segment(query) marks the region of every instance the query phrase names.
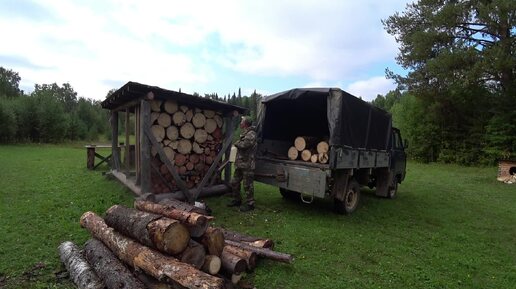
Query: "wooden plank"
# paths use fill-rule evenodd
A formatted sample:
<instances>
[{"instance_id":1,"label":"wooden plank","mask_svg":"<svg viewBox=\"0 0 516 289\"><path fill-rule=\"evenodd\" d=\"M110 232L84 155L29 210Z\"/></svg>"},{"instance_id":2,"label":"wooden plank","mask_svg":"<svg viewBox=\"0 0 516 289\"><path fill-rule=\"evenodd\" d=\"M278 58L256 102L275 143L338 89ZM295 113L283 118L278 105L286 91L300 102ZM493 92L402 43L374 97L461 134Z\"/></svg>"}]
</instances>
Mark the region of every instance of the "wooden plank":
<instances>
[{"instance_id":1,"label":"wooden plank","mask_svg":"<svg viewBox=\"0 0 516 289\"><path fill-rule=\"evenodd\" d=\"M142 196L143 195L142 190L139 186L136 185L134 181L130 180L126 175L116 170L112 170L111 173L116 179L132 191L135 195L140 196Z\"/></svg>"},{"instance_id":2,"label":"wooden plank","mask_svg":"<svg viewBox=\"0 0 516 289\"><path fill-rule=\"evenodd\" d=\"M226 150L225 155L225 159L228 163L225 168L224 171L224 181L229 184L231 180L231 170L232 166L231 162L229 162L231 151L231 146L229 146ZM231 119L231 118L226 117L224 120L226 127L225 135L228 136L228 135L234 127L230 127Z\"/></svg>"},{"instance_id":3,"label":"wooden plank","mask_svg":"<svg viewBox=\"0 0 516 289\"><path fill-rule=\"evenodd\" d=\"M234 120L237 118L233 116L229 122L229 134L227 135L222 148L216 157L205 175L202 180L197 187L195 191L195 193L193 197L193 201L189 202L192 203L196 200L203 188L206 184L216 169L218 164L226 150L231 147L233 135L234 133L234 129L232 129L234 125Z\"/></svg>"},{"instance_id":4,"label":"wooden plank","mask_svg":"<svg viewBox=\"0 0 516 289\"><path fill-rule=\"evenodd\" d=\"M118 112L112 110L111 115L112 136L112 165L113 169L119 170L120 166L120 162L118 146Z\"/></svg>"},{"instance_id":5,"label":"wooden plank","mask_svg":"<svg viewBox=\"0 0 516 289\"><path fill-rule=\"evenodd\" d=\"M153 135L150 126L143 128L143 131L147 138L151 143L158 153L161 159L164 163L172 175L178 186L189 201L192 200L192 196L188 193L188 189L185 182L181 178L175 168L175 167L168 158L165 153L163 149Z\"/></svg>"},{"instance_id":6,"label":"wooden plank","mask_svg":"<svg viewBox=\"0 0 516 289\"><path fill-rule=\"evenodd\" d=\"M151 158L151 146L148 137L143 133L148 126L150 129L150 103L146 100L142 100L140 106L140 143L141 147L140 156L141 165L140 170L140 185L142 193L151 193L151 164L150 166Z\"/></svg>"},{"instance_id":7,"label":"wooden plank","mask_svg":"<svg viewBox=\"0 0 516 289\"><path fill-rule=\"evenodd\" d=\"M87 168L91 170L94 168L95 158L95 147L93 146L89 147L87 147Z\"/></svg>"}]
</instances>

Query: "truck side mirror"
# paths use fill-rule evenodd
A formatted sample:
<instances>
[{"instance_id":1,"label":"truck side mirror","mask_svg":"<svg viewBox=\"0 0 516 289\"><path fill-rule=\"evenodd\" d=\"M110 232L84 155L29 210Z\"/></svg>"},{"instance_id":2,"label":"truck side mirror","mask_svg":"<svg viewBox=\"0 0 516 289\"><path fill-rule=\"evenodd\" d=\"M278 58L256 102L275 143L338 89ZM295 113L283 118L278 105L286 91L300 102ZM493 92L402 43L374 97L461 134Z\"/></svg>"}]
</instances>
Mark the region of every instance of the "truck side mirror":
<instances>
[{"instance_id":1,"label":"truck side mirror","mask_svg":"<svg viewBox=\"0 0 516 289\"><path fill-rule=\"evenodd\" d=\"M405 139L404 142L403 146L405 149L409 147L409 143L408 139Z\"/></svg>"}]
</instances>

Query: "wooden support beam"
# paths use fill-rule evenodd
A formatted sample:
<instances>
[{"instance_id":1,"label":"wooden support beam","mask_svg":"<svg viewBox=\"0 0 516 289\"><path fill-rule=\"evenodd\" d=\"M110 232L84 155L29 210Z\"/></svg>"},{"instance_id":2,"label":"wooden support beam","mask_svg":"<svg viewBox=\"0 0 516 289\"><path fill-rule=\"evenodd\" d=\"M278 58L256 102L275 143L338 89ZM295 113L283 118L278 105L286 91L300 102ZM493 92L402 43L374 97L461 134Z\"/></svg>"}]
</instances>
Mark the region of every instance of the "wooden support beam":
<instances>
[{"instance_id":1,"label":"wooden support beam","mask_svg":"<svg viewBox=\"0 0 516 289\"><path fill-rule=\"evenodd\" d=\"M140 104L140 162L141 162L140 169L140 185L142 193L151 193L151 147L149 139L144 132L147 127L150 127L150 103L146 100L142 100Z\"/></svg>"},{"instance_id":2,"label":"wooden support beam","mask_svg":"<svg viewBox=\"0 0 516 289\"><path fill-rule=\"evenodd\" d=\"M231 180L231 169L232 165L229 161L230 157L231 150L231 146L230 146L226 149L225 154L225 160L229 163L225 166L224 173L224 181L229 184ZM224 122L226 125L225 132L226 138L232 130L233 131L234 131L233 122L232 123L232 118L228 117L225 117Z\"/></svg>"},{"instance_id":3,"label":"wooden support beam","mask_svg":"<svg viewBox=\"0 0 516 289\"><path fill-rule=\"evenodd\" d=\"M129 108L126 108L125 113L125 151L124 155L125 161L125 170L127 174L129 173L130 169L130 140L129 138L130 130L129 126L130 114Z\"/></svg>"},{"instance_id":4,"label":"wooden support beam","mask_svg":"<svg viewBox=\"0 0 516 289\"><path fill-rule=\"evenodd\" d=\"M119 146L118 148L118 112L112 110L111 115L112 137L112 168L118 170L120 169Z\"/></svg>"},{"instance_id":5,"label":"wooden support beam","mask_svg":"<svg viewBox=\"0 0 516 289\"><path fill-rule=\"evenodd\" d=\"M141 165L140 160L141 156L140 147L140 107L139 105L135 107L135 162L136 180L136 184L140 186L140 177Z\"/></svg>"}]
</instances>

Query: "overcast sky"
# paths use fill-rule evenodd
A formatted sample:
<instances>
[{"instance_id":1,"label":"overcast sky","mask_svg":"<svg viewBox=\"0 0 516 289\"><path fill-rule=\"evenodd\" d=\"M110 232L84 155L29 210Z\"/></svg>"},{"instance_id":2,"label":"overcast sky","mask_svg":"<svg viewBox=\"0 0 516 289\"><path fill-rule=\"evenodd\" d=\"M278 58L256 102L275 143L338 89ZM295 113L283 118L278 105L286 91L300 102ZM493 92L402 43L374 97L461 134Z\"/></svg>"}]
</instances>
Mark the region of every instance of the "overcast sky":
<instances>
[{"instance_id":1,"label":"overcast sky","mask_svg":"<svg viewBox=\"0 0 516 289\"><path fill-rule=\"evenodd\" d=\"M28 92L32 90L35 83L69 82L81 97L103 99L109 89L118 88L129 80L190 93L197 92L201 94L215 92L220 96L237 91L240 86L244 95L250 94L253 90L266 95L296 87L338 87L369 100L394 88L392 81L385 79L385 68L401 72L395 61L397 45L392 37L384 31L381 21L396 11L403 11L407 1L345 0L246 1L240 0L188 1L72 0L0 0L0 29L3 41L0 47L0 65L18 72L22 78L21 88Z\"/></svg>"}]
</instances>

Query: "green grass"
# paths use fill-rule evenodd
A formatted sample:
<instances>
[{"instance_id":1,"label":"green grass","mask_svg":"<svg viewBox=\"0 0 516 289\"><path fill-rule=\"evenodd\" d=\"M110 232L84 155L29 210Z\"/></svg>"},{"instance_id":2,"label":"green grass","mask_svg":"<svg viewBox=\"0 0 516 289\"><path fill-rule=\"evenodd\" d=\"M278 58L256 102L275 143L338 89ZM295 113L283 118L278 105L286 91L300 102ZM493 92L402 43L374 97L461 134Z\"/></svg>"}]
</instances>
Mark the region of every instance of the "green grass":
<instances>
[{"instance_id":1,"label":"green grass","mask_svg":"<svg viewBox=\"0 0 516 289\"><path fill-rule=\"evenodd\" d=\"M206 199L216 217L215 224L250 234L268 237L275 240L277 250L293 254L296 258L292 266L261 259L255 271L245 278L259 288L513 288L516 283L516 186L496 182L496 168L467 168L451 165L424 165L410 162L406 181L400 186L399 197L395 200L380 199L368 190L362 195L360 208L351 216L333 215L331 202L318 200L312 205L283 200L275 188L256 183L257 209L251 213L243 213L225 207L226 197ZM73 288L69 281L56 279L55 273L62 270L56 249L60 241L71 240L81 245L89 237L77 222L84 211L91 210L101 214L114 203L130 205L133 197L116 182L107 180L99 171L85 170L86 151L79 146L35 146L0 146L0 287L11 288ZM34 269L37 263L43 263L42 269Z\"/></svg>"}]
</instances>

